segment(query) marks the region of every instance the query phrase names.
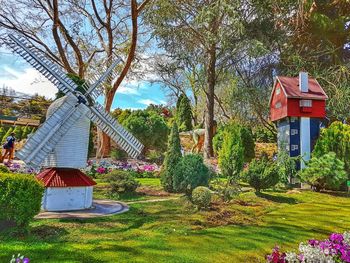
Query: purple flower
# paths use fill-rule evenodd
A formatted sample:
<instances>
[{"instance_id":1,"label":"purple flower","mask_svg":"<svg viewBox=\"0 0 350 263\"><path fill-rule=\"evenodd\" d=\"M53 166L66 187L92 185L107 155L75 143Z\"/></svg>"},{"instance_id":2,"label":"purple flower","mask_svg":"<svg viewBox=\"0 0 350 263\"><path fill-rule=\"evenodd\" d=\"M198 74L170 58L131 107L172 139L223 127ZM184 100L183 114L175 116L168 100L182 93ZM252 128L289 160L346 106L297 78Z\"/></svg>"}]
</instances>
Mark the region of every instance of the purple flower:
<instances>
[{"instance_id":1,"label":"purple flower","mask_svg":"<svg viewBox=\"0 0 350 263\"><path fill-rule=\"evenodd\" d=\"M23 263L29 263L30 262L29 258L24 258L23 261Z\"/></svg>"},{"instance_id":2,"label":"purple flower","mask_svg":"<svg viewBox=\"0 0 350 263\"><path fill-rule=\"evenodd\" d=\"M329 238L330 241L337 243L341 243L343 240L344 239L342 234L334 233L332 233Z\"/></svg>"},{"instance_id":3,"label":"purple flower","mask_svg":"<svg viewBox=\"0 0 350 263\"><path fill-rule=\"evenodd\" d=\"M302 262L306 259L305 258L303 254L299 254L297 258L299 258L297 259Z\"/></svg>"},{"instance_id":4,"label":"purple flower","mask_svg":"<svg viewBox=\"0 0 350 263\"><path fill-rule=\"evenodd\" d=\"M318 245L319 243L319 241L314 239L312 239L308 241L309 245L313 246L313 247Z\"/></svg>"},{"instance_id":5,"label":"purple flower","mask_svg":"<svg viewBox=\"0 0 350 263\"><path fill-rule=\"evenodd\" d=\"M341 260L342 260L348 263L350 262L350 251L348 250L343 249L342 251L341 249Z\"/></svg>"}]
</instances>

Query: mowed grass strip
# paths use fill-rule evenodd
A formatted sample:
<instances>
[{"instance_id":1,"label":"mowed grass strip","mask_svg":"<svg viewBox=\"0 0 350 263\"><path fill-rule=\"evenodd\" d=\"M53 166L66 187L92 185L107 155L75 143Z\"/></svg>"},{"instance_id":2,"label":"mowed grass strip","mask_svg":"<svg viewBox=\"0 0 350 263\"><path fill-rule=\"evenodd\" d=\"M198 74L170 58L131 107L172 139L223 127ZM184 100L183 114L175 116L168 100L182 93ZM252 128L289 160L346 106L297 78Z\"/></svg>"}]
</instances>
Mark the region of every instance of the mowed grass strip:
<instances>
[{"instance_id":1,"label":"mowed grass strip","mask_svg":"<svg viewBox=\"0 0 350 263\"><path fill-rule=\"evenodd\" d=\"M265 262L264 256L271 251L274 245L279 244L283 250L293 250L297 249L299 242L312 238L326 238L330 232L343 232L350 229L350 205L349 198L322 193L316 193L307 191L298 193L289 193L268 191L257 196L251 192L245 193L229 204L218 203L214 200L213 209L206 211L196 211L183 197L175 200L152 203L140 203L131 205L130 211L123 214L107 217L84 220L36 220L31 225L31 234L23 236L0 235L0 262L9 262L12 254L21 253L31 258L33 262Z\"/></svg>"}]
</instances>

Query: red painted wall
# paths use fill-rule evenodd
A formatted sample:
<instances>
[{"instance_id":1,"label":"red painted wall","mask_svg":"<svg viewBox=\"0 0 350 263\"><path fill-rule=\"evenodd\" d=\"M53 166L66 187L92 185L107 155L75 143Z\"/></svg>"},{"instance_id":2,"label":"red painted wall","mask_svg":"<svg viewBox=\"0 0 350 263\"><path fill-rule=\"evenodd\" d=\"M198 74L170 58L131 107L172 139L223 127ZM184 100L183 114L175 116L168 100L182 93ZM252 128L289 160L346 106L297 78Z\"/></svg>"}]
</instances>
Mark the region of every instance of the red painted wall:
<instances>
[{"instance_id":1,"label":"red painted wall","mask_svg":"<svg viewBox=\"0 0 350 263\"><path fill-rule=\"evenodd\" d=\"M286 95L278 82L277 81L275 88L274 88L270 105L270 115L271 121L275 121L287 117L301 117L324 118L326 115L326 102L323 100L312 100L312 108L307 108L303 109L299 104L300 99L296 98L291 98L287 99ZM276 108L276 104L280 103L282 107ZM277 95L277 89L280 89L280 93Z\"/></svg>"},{"instance_id":2,"label":"red painted wall","mask_svg":"<svg viewBox=\"0 0 350 263\"><path fill-rule=\"evenodd\" d=\"M270 117L272 121L274 121L280 119L281 119L287 116L287 100L286 95L285 95L283 90L280 86L279 82L277 82L275 87L273 91L272 97L270 105ZM276 104L278 103L281 103L281 107L280 108L276 108ZM280 93L278 94L276 94L276 90L279 89L280 89Z\"/></svg>"},{"instance_id":3,"label":"red painted wall","mask_svg":"<svg viewBox=\"0 0 350 263\"><path fill-rule=\"evenodd\" d=\"M324 118L326 115L325 107L326 109L325 101L321 100L312 100L312 107L313 108L302 111L302 109L299 105L299 99L293 98L288 98L287 116L298 117L307 117L320 118Z\"/></svg>"}]
</instances>

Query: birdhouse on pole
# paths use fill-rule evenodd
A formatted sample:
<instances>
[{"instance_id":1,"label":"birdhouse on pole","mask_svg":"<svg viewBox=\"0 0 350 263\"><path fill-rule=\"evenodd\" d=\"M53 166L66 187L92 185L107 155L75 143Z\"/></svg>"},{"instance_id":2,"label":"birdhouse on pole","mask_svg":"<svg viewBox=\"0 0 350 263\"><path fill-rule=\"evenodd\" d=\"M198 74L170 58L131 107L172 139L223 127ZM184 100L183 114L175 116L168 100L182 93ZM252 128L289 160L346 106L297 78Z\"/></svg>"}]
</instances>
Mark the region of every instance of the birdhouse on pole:
<instances>
[{"instance_id":1,"label":"birdhouse on pole","mask_svg":"<svg viewBox=\"0 0 350 263\"><path fill-rule=\"evenodd\" d=\"M286 150L291 157L300 156L306 161L310 159L310 154L319 135L320 129L326 117L326 101L328 97L316 79L309 78L307 72L300 72L298 77L291 77L277 76L274 85L270 100L270 117L272 121L276 123L278 134L278 147L279 151ZM303 169L306 163L302 161L297 169Z\"/></svg>"}]
</instances>

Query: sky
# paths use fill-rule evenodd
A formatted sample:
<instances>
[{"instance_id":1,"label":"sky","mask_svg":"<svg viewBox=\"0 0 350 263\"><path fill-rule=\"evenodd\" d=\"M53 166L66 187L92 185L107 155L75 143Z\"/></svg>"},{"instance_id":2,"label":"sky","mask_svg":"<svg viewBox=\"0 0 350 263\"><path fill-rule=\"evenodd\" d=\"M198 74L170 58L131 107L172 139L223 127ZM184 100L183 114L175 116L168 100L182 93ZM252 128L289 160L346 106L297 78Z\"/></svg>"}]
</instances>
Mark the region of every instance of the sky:
<instances>
[{"instance_id":1,"label":"sky","mask_svg":"<svg viewBox=\"0 0 350 263\"><path fill-rule=\"evenodd\" d=\"M48 98L54 98L57 88L52 84L29 64L20 57L19 55L11 53L10 49L0 48L0 88L6 86L11 88L18 92L24 93L29 95L36 94L42 95ZM112 110L116 108L128 109L141 109L145 108L150 104L166 104L166 98L164 93L161 88L161 84L157 83L152 83L146 75L144 80L124 80L116 93L112 106Z\"/></svg>"}]
</instances>

